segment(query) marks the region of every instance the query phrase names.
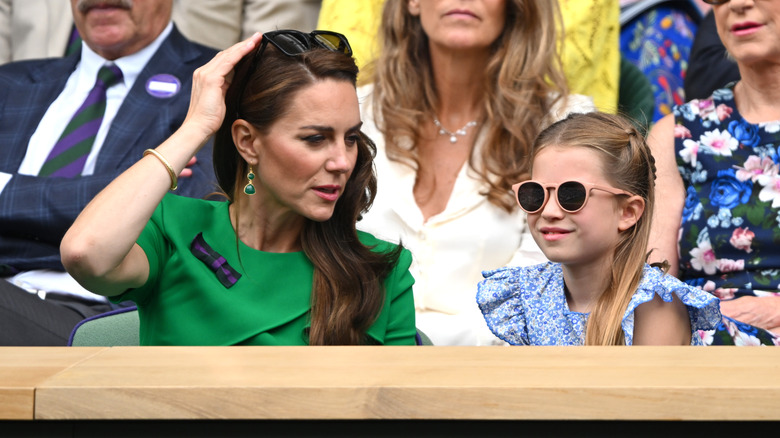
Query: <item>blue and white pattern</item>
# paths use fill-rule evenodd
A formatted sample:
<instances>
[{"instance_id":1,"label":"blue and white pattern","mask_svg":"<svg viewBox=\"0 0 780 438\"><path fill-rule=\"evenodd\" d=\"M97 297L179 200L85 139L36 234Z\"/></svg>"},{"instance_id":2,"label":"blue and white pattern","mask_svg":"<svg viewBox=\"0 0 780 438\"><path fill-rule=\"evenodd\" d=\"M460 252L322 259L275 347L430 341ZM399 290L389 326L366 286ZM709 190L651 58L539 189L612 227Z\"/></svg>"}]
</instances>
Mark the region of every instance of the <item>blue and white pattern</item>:
<instances>
[{"instance_id":1,"label":"blue and white pattern","mask_svg":"<svg viewBox=\"0 0 780 438\"><path fill-rule=\"evenodd\" d=\"M526 267L508 267L483 272L485 279L478 284L477 302L489 327L495 335L512 345L584 345L588 313L570 312L565 298L562 267L559 263L548 263ZM703 345L699 331L714 329L722 320L718 299L712 295L684 283L669 275L664 275L661 270L645 265L642 279L627 308L622 321L626 345L633 344L634 311L639 305L649 301L657 294L666 302L670 302L674 293L687 307L691 322L691 345Z\"/></svg>"}]
</instances>

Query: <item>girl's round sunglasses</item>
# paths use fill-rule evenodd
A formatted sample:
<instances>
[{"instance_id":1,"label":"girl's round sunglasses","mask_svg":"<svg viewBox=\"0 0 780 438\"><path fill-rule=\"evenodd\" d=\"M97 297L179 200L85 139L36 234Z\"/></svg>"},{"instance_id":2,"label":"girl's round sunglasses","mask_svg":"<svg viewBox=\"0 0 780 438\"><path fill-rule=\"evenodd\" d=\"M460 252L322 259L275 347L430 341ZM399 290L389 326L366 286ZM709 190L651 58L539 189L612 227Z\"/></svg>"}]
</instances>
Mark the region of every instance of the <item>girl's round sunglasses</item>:
<instances>
[{"instance_id":1,"label":"girl's round sunglasses","mask_svg":"<svg viewBox=\"0 0 780 438\"><path fill-rule=\"evenodd\" d=\"M537 213L543 209L549 198L549 190L553 189L556 193L556 201L560 208L569 213L575 213L581 210L586 205L591 190L601 190L616 195L633 196L628 192L614 188L576 181L568 181L557 184L545 184L532 180L515 184L511 187L515 193L517 201L522 210L529 214Z\"/></svg>"}]
</instances>

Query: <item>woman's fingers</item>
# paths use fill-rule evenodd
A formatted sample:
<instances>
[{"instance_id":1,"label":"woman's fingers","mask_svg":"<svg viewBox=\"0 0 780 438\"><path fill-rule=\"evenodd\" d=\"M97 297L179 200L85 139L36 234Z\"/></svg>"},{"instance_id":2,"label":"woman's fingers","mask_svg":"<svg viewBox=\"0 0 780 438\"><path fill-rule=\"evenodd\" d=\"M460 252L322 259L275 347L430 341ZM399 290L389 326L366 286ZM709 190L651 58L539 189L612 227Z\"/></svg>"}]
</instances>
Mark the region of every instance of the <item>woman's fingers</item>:
<instances>
[{"instance_id":1,"label":"woman's fingers","mask_svg":"<svg viewBox=\"0 0 780 438\"><path fill-rule=\"evenodd\" d=\"M262 34L258 32L249 38L232 46L221 52L216 56L223 58L226 65L229 65L231 70L238 62L241 59L257 47L262 38Z\"/></svg>"},{"instance_id":2,"label":"woman's fingers","mask_svg":"<svg viewBox=\"0 0 780 438\"><path fill-rule=\"evenodd\" d=\"M196 74L201 78L201 83L204 80L215 80L220 84L220 88L231 79L233 70L239 61L257 47L257 45L262 38L262 34L256 33L251 37L228 48L220 52L208 63L196 70Z\"/></svg>"},{"instance_id":3,"label":"woman's fingers","mask_svg":"<svg viewBox=\"0 0 780 438\"><path fill-rule=\"evenodd\" d=\"M249 38L234 45L220 52L208 63L201 68L224 78L231 74L234 68L239 61L257 47L262 38L262 34L258 32Z\"/></svg>"},{"instance_id":4,"label":"woman's fingers","mask_svg":"<svg viewBox=\"0 0 780 438\"><path fill-rule=\"evenodd\" d=\"M216 132L222 122L225 111L224 97L233 75L233 69L240 60L256 48L262 37L261 33L256 33L251 37L216 54L213 59L203 66L195 70L193 77L192 91L189 111L187 116L187 120L193 121L198 128L204 130L203 134L207 137Z\"/></svg>"}]
</instances>

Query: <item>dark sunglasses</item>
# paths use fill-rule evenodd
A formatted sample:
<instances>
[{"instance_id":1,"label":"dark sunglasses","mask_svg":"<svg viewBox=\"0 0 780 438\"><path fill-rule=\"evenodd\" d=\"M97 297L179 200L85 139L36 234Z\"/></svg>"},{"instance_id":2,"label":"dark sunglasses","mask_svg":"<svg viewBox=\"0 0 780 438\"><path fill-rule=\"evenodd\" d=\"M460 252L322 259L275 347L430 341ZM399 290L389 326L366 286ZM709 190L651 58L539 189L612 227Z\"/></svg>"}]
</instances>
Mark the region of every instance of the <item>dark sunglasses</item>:
<instances>
[{"instance_id":1,"label":"dark sunglasses","mask_svg":"<svg viewBox=\"0 0 780 438\"><path fill-rule=\"evenodd\" d=\"M557 184L545 184L531 180L515 184L511 187L515 193L518 204L525 212L531 214L536 213L542 210L546 204L549 198L549 189L554 189L556 193L556 201L561 209L569 213L575 213L581 210L586 205L591 190L601 190L616 195L621 195L632 196L631 193L618 189L588 183L584 183L576 181L568 181Z\"/></svg>"},{"instance_id":2,"label":"dark sunglasses","mask_svg":"<svg viewBox=\"0 0 780 438\"><path fill-rule=\"evenodd\" d=\"M713 5L721 5L726 3L730 1L731 0L703 0L705 3Z\"/></svg>"},{"instance_id":3,"label":"dark sunglasses","mask_svg":"<svg viewBox=\"0 0 780 438\"><path fill-rule=\"evenodd\" d=\"M278 30L264 33L260 47L255 56L255 60L260 58L267 44L270 43L287 56L295 56L314 48L322 48L337 52L341 52L348 56L352 56L352 50L346 37L342 34L335 32L323 30L317 30L307 33L295 30Z\"/></svg>"},{"instance_id":4,"label":"dark sunglasses","mask_svg":"<svg viewBox=\"0 0 780 438\"><path fill-rule=\"evenodd\" d=\"M323 30L317 30L307 33L295 30L278 30L264 33L263 33L261 44L255 51L251 63L250 69L246 72L244 82L239 91L238 102L240 106L243 96L243 90L245 89L252 74L256 69L267 45L270 43L280 51L287 56L296 56L315 48L321 48L351 56L353 52L346 37L342 34L335 32Z\"/></svg>"}]
</instances>

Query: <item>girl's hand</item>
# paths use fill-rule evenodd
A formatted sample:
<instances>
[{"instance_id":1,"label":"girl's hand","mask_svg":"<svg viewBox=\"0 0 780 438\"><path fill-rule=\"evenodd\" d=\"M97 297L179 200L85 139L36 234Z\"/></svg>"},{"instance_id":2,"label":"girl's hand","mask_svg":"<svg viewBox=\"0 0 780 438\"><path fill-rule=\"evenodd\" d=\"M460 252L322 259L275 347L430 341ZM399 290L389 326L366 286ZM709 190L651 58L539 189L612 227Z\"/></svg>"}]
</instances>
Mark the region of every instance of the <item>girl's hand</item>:
<instances>
[{"instance_id":1,"label":"girl's hand","mask_svg":"<svg viewBox=\"0 0 780 438\"><path fill-rule=\"evenodd\" d=\"M206 139L216 132L222 124L225 114L225 95L233 77L235 65L258 45L262 37L262 33L256 33L251 37L220 52L208 63L195 70L193 77L192 93L188 112L183 125L189 125L201 130Z\"/></svg>"},{"instance_id":2,"label":"girl's hand","mask_svg":"<svg viewBox=\"0 0 780 438\"><path fill-rule=\"evenodd\" d=\"M771 331L777 330L780 325L780 296L766 296L762 297L752 296L745 296L727 301L721 301L720 306L722 314L742 322Z\"/></svg>"}]
</instances>

